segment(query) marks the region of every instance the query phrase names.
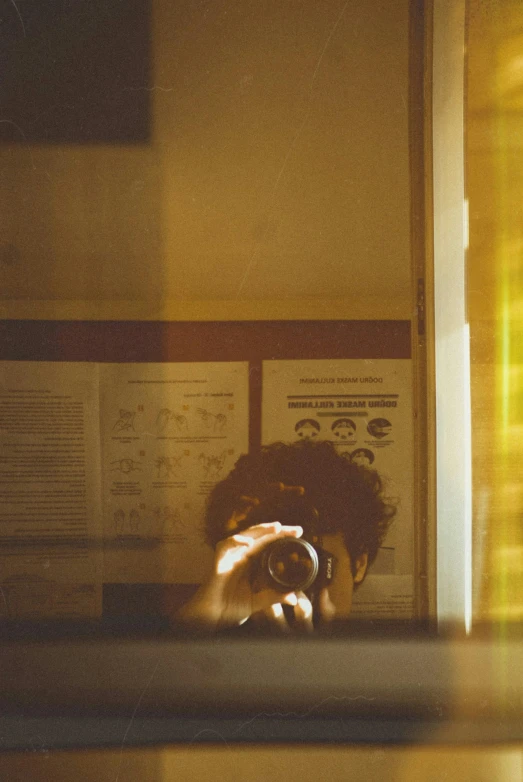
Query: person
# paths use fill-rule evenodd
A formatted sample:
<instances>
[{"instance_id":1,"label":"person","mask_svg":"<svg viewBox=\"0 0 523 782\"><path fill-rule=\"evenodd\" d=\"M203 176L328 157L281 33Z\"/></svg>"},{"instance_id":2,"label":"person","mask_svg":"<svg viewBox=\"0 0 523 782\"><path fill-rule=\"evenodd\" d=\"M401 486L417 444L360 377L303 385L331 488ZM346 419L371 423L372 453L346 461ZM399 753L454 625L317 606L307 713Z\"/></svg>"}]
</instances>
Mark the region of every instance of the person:
<instances>
[{"instance_id":1,"label":"person","mask_svg":"<svg viewBox=\"0 0 523 782\"><path fill-rule=\"evenodd\" d=\"M210 574L190 600L179 611L176 619L190 625L213 631L237 627L248 621L250 625L275 628L284 631L309 631L326 623L347 618L350 614L354 589L361 584L385 537L395 513L395 506L384 497L382 484L377 472L352 463L340 454L331 442L305 440L289 444L274 443L240 458L229 475L215 486L208 501L205 523L207 540L216 550ZM283 538L298 538L311 533L303 525L260 514L264 507L292 506L300 498L306 501L316 514L315 529L323 549L335 558L333 581L317 590L314 599L310 593L290 590L280 591L270 584L259 584L253 574L263 552L272 543Z\"/></svg>"}]
</instances>

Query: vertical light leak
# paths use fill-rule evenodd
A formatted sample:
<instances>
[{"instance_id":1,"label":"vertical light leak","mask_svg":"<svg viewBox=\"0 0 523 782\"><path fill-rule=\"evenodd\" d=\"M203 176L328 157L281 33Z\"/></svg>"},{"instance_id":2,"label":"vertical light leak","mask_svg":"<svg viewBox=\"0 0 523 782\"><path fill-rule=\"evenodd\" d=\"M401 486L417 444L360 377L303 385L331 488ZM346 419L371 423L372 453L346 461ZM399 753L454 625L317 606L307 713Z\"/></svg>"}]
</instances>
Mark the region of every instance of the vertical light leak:
<instances>
[{"instance_id":1,"label":"vertical light leak","mask_svg":"<svg viewBox=\"0 0 523 782\"><path fill-rule=\"evenodd\" d=\"M464 252L466 253L469 248L469 201L466 197L463 202L463 238Z\"/></svg>"},{"instance_id":2,"label":"vertical light leak","mask_svg":"<svg viewBox=\"0 0 523 782\"><path fill-rule=\"evenodd\" d=\"M501 414L500 440L504 464L508 456L509 444L510 412L510 394L511 388L510 379L511 357L511 329L510 282L502 249L498 254L501 270L500 318L501 322L499 351L501 360L500 364L501 380L499 407Z\"/></svg>"},{"instance_id":3,"label":"vertical light leak","mask_svg":"<svg viewBox=\"0 0 523 782\"><path fill-rule=\"evenodd\" d=\"M494 617L505 624L510 614L510 587L509 558L503 555L510 545L511 516L510 487L511 478L510 474L511 382L511 281L509 252L510 208L508 202L508 157L506 123L501 105L496 105L496 131L497 142L494 158L498 208L496 218L496 226L498 237L495 253L495 262L497 270L497 332L496 407L499 411L496 432L495 458L497 462L494 472L496 484L496 517L491 566L496 574L492 608ZM502 74L503 70L498 63L496 93L498 100L503 93Z\"/></svg>"},{"instance_id":4,"label":"vertical light leak","mask_svg":"<svg viewBox=\"0 0 523 782\"><path fill-rule=\"evenodd\" d=\"M471 383L470 360L470 327L466 322L463 332L463 450L464 468L463 472L464 482L464 564L464 620L466 634L470 633L472 625L472 562L473 558L472 511L472 441L471 418Z\"/></svg>"},{"instance_id":5,"label":"vertical light leak","mask_svg":"<svg viewBox=\"0 0 523 782\"><path fill-rule=\"evenodd\" d=\"M465 517L464 522L464 572L463 576L464 588L464 619L466 635L470 633L472 628L473 608L473 574L472 570L473 556L473 538L472 473L472 433L471 374L470 351L470 327L467 311L463 334L464 341L463 348L463 400L464 484L465 503L464 508ZM466 197L463 201L463 248L466 259L469 246L469 201Z\"/></svg>"},{"instance_id":6,"label":"vertical light leak","mask_svg":"<svg viewBox=\"0 0 523 782\"><path fill-rule=\"evenodd\" d=\"M495 340L496 349L495 424L493 454L494 506L490 528L490 572L493 585L489 595L490 616L501 624L501 633L504 638L510 622L523 618L523 604L520 587L523 571L523 543L521 525L523 483L518 465L521 457L521 406L518 377L521 366L518 347L521 323L518 317L517 303L521 294L521 227L514 201L519 195L518 187L522 174L522 156L513 136L511 102L523 86L520 73L519 37L523 16L520 8L512 11L494 14L491 24L493 47L493 95L491 109L493 134L490 155L494 179L494 188L491 201L495 242L493 256L496 289ZM509 688L509 670L504 685Z\"/></svg>"},{"instance_id":7,"label":"vertical light leak","mask_svg":"<svg viewBox=\"0 0 523 782\"><path fill-rule=\"evenodd\" d=\"M470 325L468 321L468 307L466 307L467 313L463 333L464 342L463 347L463 404L464 478L465 512L464 527L464 571L463 575L464 589L464 619L466 635L471 632L473 615L473 533L472 474L472 433L471 374L470 351ZM463 201L463 245L464 253L466 260L469 247L469 201L467 197Z\"/></svg>"},{"instance_id":8,"label":"vertical light leak","mask_svg":"<svg viewBox=\"0 0 523 782\"><path fill-rule=\"evenodd\" d=\"M475 584L481 583L482 594L475 615L481 620L493 621L499 644L499 700L511 706L514 673L505 656L511 624L523 620L523 476L521 468L523 453L523 357L522 352L523 304L523 238L520 209L523 180L523 155L518 124L523 100L522 44L523 40L523 3L486 3L482 0L466 0L468 11L467 78L467 175L471 222L471 242L468 263L472 285L469 299L474 379L472 406L474 421L474 488L476 500L475 535Z\"/></svg>"},{"instance_id":9,"label":"vertical light leak","mask_svg":"<svg viewBox=\"0 0 523 782\"><path fill-rule=\"evenodd\" d=\"M505 145L502 141L498 154L497 173L499 178L500 206L498 217L498 229L500 233L495 260L498 271L498 311L496 315L498 334L496 381L496 409L500 411L496 427L496 444L494 456L498 465L494 467L495 485L495 506L497 510L493 519L495 527L494 542L490 564L496 575L494 580L495 588L492 598L493 618L500 621L500 640L506 639L511 613L511 587L510 558L506 554L510 545L511 529L511 477L509 469L510 461L511 393L511 301L510 270L507 255L509 244L506 240L507 216L505 204L507 180L506 173L507 158ZM506 663L500 666L499 689L508 705L510 698L510 672ZM500 140L504 138L502 117L498 117ZM504 643L500 647L500 657L506 661L506 647Z\"/></svg>"}]
</instances>

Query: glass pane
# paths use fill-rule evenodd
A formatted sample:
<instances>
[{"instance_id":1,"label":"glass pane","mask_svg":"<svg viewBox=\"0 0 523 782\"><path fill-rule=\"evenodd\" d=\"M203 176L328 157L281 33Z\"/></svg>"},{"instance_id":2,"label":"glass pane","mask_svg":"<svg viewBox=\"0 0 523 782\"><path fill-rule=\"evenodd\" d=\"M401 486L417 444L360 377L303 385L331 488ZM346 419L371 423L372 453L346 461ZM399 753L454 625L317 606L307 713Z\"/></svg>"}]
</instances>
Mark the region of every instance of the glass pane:
<instances>
[{"instance_id":1,"label":"glass pane","mask_svg":"<svg viewBox=\"0 0 523 782\"><path fill-rule=\"evenodd\" d=\"M242 3L151 0L68 2L48 0L45 11L7 3L4 37L5 117L0 122L0 203L6 222L0 242L1 311L0 358L6 360L0 382L0 452L7 482L22 477L0 502L0 544L17 550L2 567L0 616L111 616L162 613L164 592L183 603L211 570L213 549L205 543L204 507L213 485L226 477L241 454L275 441L298 442L319 434L334 445L346 471L364 459L387 480L387 495L400 507L385 539L383 522L368 547L369 572L355 596L351 614L411 620L427 613L426 534L418 518L425 518L425 427L424 384L425 334L416 317L424 296L424 5L422 0ZM58 453L36 437L77 437ZM28 545L54 555L25 553Z\"/></svg>"}]
</instances>

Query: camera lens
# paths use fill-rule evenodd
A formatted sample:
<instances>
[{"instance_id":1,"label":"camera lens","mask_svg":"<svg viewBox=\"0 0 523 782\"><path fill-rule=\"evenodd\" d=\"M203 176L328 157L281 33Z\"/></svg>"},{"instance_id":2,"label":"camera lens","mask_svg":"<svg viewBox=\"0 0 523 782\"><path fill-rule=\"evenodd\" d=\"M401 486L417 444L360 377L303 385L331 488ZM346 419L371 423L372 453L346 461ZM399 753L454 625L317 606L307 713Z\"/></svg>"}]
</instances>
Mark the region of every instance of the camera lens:
<instances>
[{"instance_id":1,"label":"camera lens","mask_svg":"<svg viewBox=\"0 0 523 782\"><path fill-rule=\"evenodd\" d=\"M305 540L297 539L281 539L268 546L264 556L264 567L277 587L283 590L302 591L310 587L318 575L319 569L318 554L312 545Z\"/></svg>"}]
</instances>

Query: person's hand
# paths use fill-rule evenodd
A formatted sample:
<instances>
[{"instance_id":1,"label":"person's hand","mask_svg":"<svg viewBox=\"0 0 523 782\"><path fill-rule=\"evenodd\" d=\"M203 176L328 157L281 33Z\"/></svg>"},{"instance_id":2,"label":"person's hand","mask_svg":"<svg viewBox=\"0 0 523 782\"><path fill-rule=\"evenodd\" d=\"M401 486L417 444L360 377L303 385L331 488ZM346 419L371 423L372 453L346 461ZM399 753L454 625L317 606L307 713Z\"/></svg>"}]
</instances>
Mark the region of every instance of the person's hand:
<instances>
[{"instance_id":1,"label":"person's hand","mask_svg":"<svg viewBox=\"0 0 523 782\"><path fill-rule=\"evenodd\" d=\"M301 633L306 634L313 631L313 607L311 602L304 592L299 591L289 596L285 604L293 606L291 618L285 613L282 602L272 604L264 612L264 620L284 634L293 633Z\"/></svg>"},{"instance_id":2,"label":"person's hand","mask_svg":"<svg viewBox=\"0 0 523 782\"><path fill-rule=\"evenodd\" d=\"M285 594L280 591L257 585L252 580L252 562L267 545L282 537L299 537L304 533L300 526L286 526L277 521L255 524L240 531L248 522L249 514L263 502L258 497L242 496L225 525L225 531L231 535L217 545L212 570L208 578L200 587L195 595L178 613L177 618L183 622L211 629L239 625L252 616L265 614L265 618L280 627L284 627L280 614L283 615L282 604L295 606L297 617L308 619L309 609L303 601L304 595L296 595L292 592ZM284 495L303 496L303 487L275 483L268 486L263 499L273 500ZM309 612L312 618L312 607Z\"/></svg>"},{"instance_id":3,"label":"person's hand","mask_svg":"<svg viewBox=\"0 0 523 782\"><path fill-rule=\"evenodd\" d=\"M281 601L272 605L264 611L264 618L272 625L277 628L283 633L306 634L311 633L314 629L313 621L314 609L309 597L304 592L295 592L295 603L292 597L284 602L288 605L293 605L294 607L289 619L285 612ZM316 602L316 614L322 624L328 624L335 618L336 610L334 605L330 599L328 588L322 588L319 593Z\"/></svg>"},{"instance_id":4,"label":"person's hand","mask_svg":"<svg viewBox=\"0 0 523 782\"><path fill-rule=\"evenodd\" d=\"M252 563L265 546L283 537L299 537L304 533L300 526L284 526L278 521L268 523L262 523L248 528L223 540L217 545L212 571L207 581L202 584L192 599L180 610L178 617L181 621L211 630L239 625L258 612L268 612L267 616L277 622L278 608L271 615L271 607L279 606L279 610L283 613L281 605L286 603L295 606L295 611L305 616L308 610L303 601L307 599L291 592L286 594L274 589L265 587L258 588L252 581ZM312 620L312 606L310 612Z\"/></svg>"}]
</instances>

